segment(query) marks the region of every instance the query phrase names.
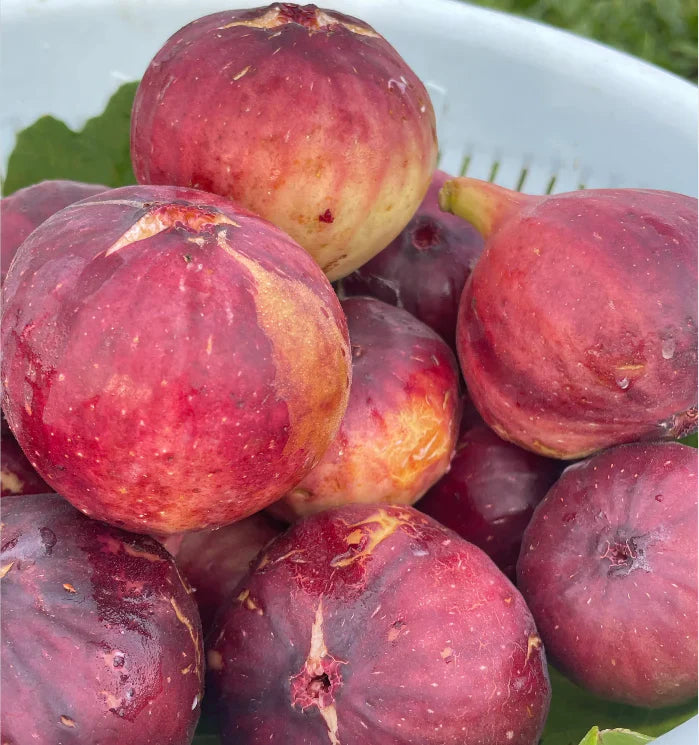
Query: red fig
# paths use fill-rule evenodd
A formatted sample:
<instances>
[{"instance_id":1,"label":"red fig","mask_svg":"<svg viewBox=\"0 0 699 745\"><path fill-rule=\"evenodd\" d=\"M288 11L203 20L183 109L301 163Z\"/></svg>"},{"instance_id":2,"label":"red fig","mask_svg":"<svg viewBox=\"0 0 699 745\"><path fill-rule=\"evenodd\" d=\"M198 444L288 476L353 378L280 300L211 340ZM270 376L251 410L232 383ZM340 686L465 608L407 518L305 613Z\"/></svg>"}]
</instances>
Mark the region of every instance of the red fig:
<instances>
[{"instance_id":1,"label":"red fig","mask_svg":"<svg viewBox=\"0 0 699 745\"><path fill-rule=\"evenodd\" d=\"M226 196L276 224L299 242L333 280L354 270L391 242L407 223L427 191L437 156L435 117L427 90L393 47L371 27L359 19L309 5L275 3L266 7L222 12L203 17L181 29L169 39L150 64L137 91L132 117L131 148L134 171L140 183L171 184L197 187Z\"/></svg>"},{"instance_id":2,"label":"red fig","mask_svg":"<svg viewBox=\"0 0 699 745\"><path fill-rule=\"evenodd\" d=\"M677 443L636 443L611 449L568 468L536 510L525 533L517 569L518 584L536 620L547 651L558 668L582 686L603 697L639 706L658 707L681 703L697 695L697 450Z\"/></svg>"},{"instance_id":3,"label":"red fig","mask_svg":"<svg viewBox=\"0 0 699 745\"><path fill-rule=\"evenodd\" d=\"M2 332L3 354L3 408L17 439L47 483L89 516L140 532L163 535L231 523L263 508L291 489L315 465L335 435L347 404L351 367L346 321L328 280L307 254L280 230L218 196L172 187L124 187L68 207L45 222L25 241L6 279Z\"/></svg>"},{"instance_id":4,"label":"red fig","mask_svg":"<svg viewBox=\"0 0 699 745\"><path fill-rule=\"evenodd\" d=\"M64 180L47 180L16 191L11 195L0 200L0 240L1 262L1 281L4 282L5 276L16 251L27 236L39 225L56 212L75 202L107 190L107 186Z\"/></svg>"},{"instance_id":5,"label":"red fig","mask_svg":"<svg viewBox=\"0 0 699 745\"><path fill-rule=\"evenodd\" d=\"M671 439L696 430L697 410L697 199L669 192L627 189L587 190L540 197L522 195L485 182L464 178L446 182L439 197L441 206L473 222L486 237L486 248L461 297L456 346L470 395L488 425L504 438L545 455L571 460L615 444L643 439Z\"/></svg>"},{"instance_id":6,"label":"red fig","mask_svg":"<svg viewBox=\"0 0 699 745\"><path fill-rule=\"evenodd\" d=\"M198 606L205 636L211 626L215 614L229 597L244 574L248 571L250 563L262 548L282 531L282 524L278 523L263 513L259 513L221 529L199 531L183 535L175 548L170 539L164 544L175 556L178 567L194 591L194 598Z\"/></svg>"},{"instance_id":7,"label":"red fig","mask_svg":"<svg viewBox=\"0 0 699 745\"><path fill-rule=\"evenodd\" d=\"M203 677L203 654L200 623L194 601L180 578L171 556L152 538L131 534L84 517L57 494L4 498L0 570L2 602L2 679L1 720L2 742L10 744L143 745L189 745L199 716Z\"/></svg>"},{"instance_id":8,"label":"red fig","mask_svg":"<svg viewBox=\"0 0 699 745\"><path fill-rule=\"evenodd\" d=\"M441 745L453 743L536 745L548 711L550 692L544 650L524 599L482 551L410 507L355 505L326 511L298 521L263 551L236 589L237 594L218 615L207 652L210 696L217 711L223 745L260 745L275 741L289 745L324 743L360 745Z\"/></svg>"},{"instance_id":9,"label":"red fig","mask_svg":"<svg viewBox=\"0 0 699 745\"><path fill-rule=\"evenodd\" d=\"M335 506L353 503L375 503L412 504L447 471L456 444L460 412L458 367L453 354L444 341L425 325L405 311L368 297L344 299L342 306L347 318L352 354L353 380L348 407L338 433L318 465L284 498L270 507L272 514L288 520Z\"/></svg>"},{"instance_id":10,"label":"red fig","mask_svg":"<svg viewBox=\"0 0 699 745\"><path fill-rule=\"evenodd\" d=\"M500 438L484 424L462 430L449 471L416 505L419 510L429 515L484 551L513 582L516 562L519 555L522 536L534 510L561 473L562 465L560 461L543 457L525 450Z\"/></svg>"},{"instance_id":11,"label":"red fig","mask_svg":"<svg viewBox=\"0 0 699 745\"><path fill-rule=\"evenodd\" d=\"M433 176L431 185L421 205L406 227L395 240L375 257L341 281L341 291L346 295L369 295L407 310L438 333L454 349L459 299L467 279L483 248L483 239L476 229L460 218L440 211L438 204L438 190L451 176L438 170Z\"/></svg>"}]
</instances>

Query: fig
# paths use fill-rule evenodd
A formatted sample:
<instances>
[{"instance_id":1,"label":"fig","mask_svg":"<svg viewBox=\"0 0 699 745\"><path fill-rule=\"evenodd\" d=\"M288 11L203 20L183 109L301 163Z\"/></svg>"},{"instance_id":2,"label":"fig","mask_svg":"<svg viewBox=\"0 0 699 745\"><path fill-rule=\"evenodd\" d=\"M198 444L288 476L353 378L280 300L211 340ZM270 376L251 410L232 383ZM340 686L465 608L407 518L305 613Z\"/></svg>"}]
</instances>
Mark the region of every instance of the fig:
<instances>
[{"instance_id":1,"label":"fig","mask_svg":"<svg viewBox=\"0 0 699 745\"><path fill-rule=\"evenodd\" d=\"M460 411L458 367L452 351L438 335L407 312L370 297L354 297L342 301L349 328L353 373L349 403L338 433L320 461L300 483L269 510L276 516L288 520L332 507L350 503L373 503L412 504L448 470L457 439Z\"/></svg>"},{"instance_id":2,"label":"fig","mask_svg":"<svg viewBox=\"0 0 699 745\"><path fill-rule=\"evenodd\" d=\"M311 5L275 3L265 7L219 12L196 20L174 34L152 60L137 90L132 116L131 149L134 172L139 182L197 187L228 197L279 226L303 246L333 281L345 275L387 246L409 221L427 191L437 158L435 115L426 88L392 46L371 27L359 19Z\"/></svg>"},{"instance_id":3,"label":"fig","mask_svg":"<svg viewBox=\"0 0 699 745\"><path fill-rule=\"evenodd\" d=\"M517 567L518 584L534 616L548 653L556 666L578 684L603 697L637 706L658 707L678 704L697 695L697 450L677 443L658 442L621 445L568 467L537 508L526 530Z\"/></svg>"},{"instance_id":4,"label":"fig","mask_svg":"<svg viewBox=\"0 0 699 745\"><path fill-rule=\"evenodd\" d=\"M134 186L113 190L61 211L42 224L24 243L6 278L2 330L3 356L3 408L16 437L43 479L84 513L121 527L161 536L231 523L263 508L285 494L316 464L337 432L349 395L351 364L345 317L330 284L313 260L283 232L226 199L194 190L171 187Z\"/></svg>"},{"instance_id":5,"label":"fig","mask_svg":"<svg viewBox=\"0 0 699 745\"><path fill-rule=\"evenodd\" d=\"M0 200L0 223L1 281L4 282L5 276L16 251L27 236L39 225L54 213L75 202L107 190L107 186L64 180L47 180L19 190Z\"/></svg>"},{"instance_id":6,"label":"fig","mask_svg":"<svg viewBox=\"0 0 699 745\"><path fill-rule=\"evenodd\" d=\"M200 622L194 601L180 578L171 556L152 538L129 533L86 518L56 494L4 498L0 569L2 606L2 693L0 723L2 742L9 745L74 743L78 745L189 745L199 716L203 674L203 653Z\"/></svg>"},{"instance_id":7,"label":"fig","mask_svg":"<svg viewBox=\"0 0 699 745\"><path fill-rule=\"evenodd\" d=\"M523 195L485 182L465 178L448 181L440 193L441 206L473 222L486 238L486 248L461 296L457 332L457 350L469 393L486 423L505 439L546 456L573 460L623 442L678 438L697 429L697 199L669 192L637 189L592 189L547 196Z\"/></svg>"},{"instance_id":8,"label":"fig","mask_svg":"<svg viewBox=\"0 0 699 745\"><path fill-rule=\"evenodd\" d=\"M346 296L369 295L408 311L437 332L454 349L459 300L467 279L483 249L483 238L475 228L460 218L440 211L438 204L438 191L451 176L436 170L426 196L415 214L400 235L371 260L340 281L342 291Z\"/></svg>"},{"instance_id":9,"label":"fig","mask_svg":"<svg viewBox=\"0 0 699 745\"><path fill-rule=\"evenodd\" d=\"M251 562L262 548L282 531L282 525L263 513L259 513L235 523L215 530L206 530L184 534L175 546L170 540L164 545L175 556L178 568L194 591L194 598L198 606L205 637L216 613L231 594L242 577L247 571Z\"/></svg>"},{"instance_id":10,"label":"fig","mask_svg":"<svg viewBox=\"0 0 699 745\"><path fill-rule=\"evenodd\" d=\"M212 699L224 745L305 744L398 745L437 745L460 743L536 745L548 712L550 693L544 650L530 614L520 594L482 551L411 507L357 504L328 510L298 521L262 551L216 620L207 645L208 696Z\"/></svg>"},{"instance_id":11,"label":"fig","mask_svg":"<svg viewBox=\"0 0 699 745\"><path fill-rule=\"evenodd\" d=\"M2 497L14 495L39 494L52 492L51 488L41 479L25 455L8 427L3 426L0 444L0 465L1 493Z\"/></svg>"},{"instance_id":12,"label":"fig","mask_svg":"<svg viewBox=\"0 0 699 745\"><path fill-rule=\"evenodd\" d=\"M546 458L525 450L500 438L483 424L462 430L449 470L416 505L417 509L429 515L484 551L513 582L523 533L537 505L560 475L562 468L562 461Z\"/></svg>"}]
</instances>

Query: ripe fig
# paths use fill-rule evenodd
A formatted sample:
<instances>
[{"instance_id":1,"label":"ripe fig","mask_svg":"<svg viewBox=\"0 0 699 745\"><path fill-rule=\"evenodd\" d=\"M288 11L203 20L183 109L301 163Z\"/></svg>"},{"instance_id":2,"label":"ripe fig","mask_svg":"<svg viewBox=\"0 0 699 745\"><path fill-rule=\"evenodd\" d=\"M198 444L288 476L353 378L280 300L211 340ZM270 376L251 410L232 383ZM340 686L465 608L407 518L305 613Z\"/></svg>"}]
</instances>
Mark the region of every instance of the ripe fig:
<instances>
[{"instance_id":1,"label":"ripe fig","mask_svg":"<svg viewBox=\"0 0 699 745\"><path fill-rule=\"evenodd\" d=\"M697 450L677 443L639 443L616 447L567 468L539 506L525 532L517 568L518 585L534 615L547 651L557 667L580 685L601 696L637 706L660 707L680 703L697 695Z\"/></svg>"},{"instance_id":2,"label":"ripe fig","mask_svg":"<svg viewBox=\"0 0 699 745\"><path fill-rule=\"evenodd\" d=\"M6 279L2 329L3 355L3 409L24 452L31 453L42 478L86 514L138 532L165 535L232 522L260 510L287 492L315 465L336 433L349 396L351 365L345 317L328 280L307 254L277 228L222 198L194 190L171 187L134 186L117 189L69 207L48 219L24 243Z\"/></svg>"},{"instance_id":3,"label":"ripe fig","mask_svg":"<svg viewBox=\"0 0 699 745\"><path fill-rule=\"evenodd\" d=\"M310 5L275 3L265 7L220 12L195 20L172 36L150 63L136 93L132 118L131 149L134 171L140 183L190 185L226 196L279 226L303 246L332 280L344 276L387 246L409 221L427 191L437 158L435 115L426 88L392 46L371 27L359 19Z\"/></svg>"},{"instance_id":4,"label":"ripe fig","mask_svg":"<svg viewBox=\"0 0 699 745\"><path fill-rule=\"evenodd\" d=\"M352 505L330 510L300 520L262 551L216 620L207 649L208 682L224 745L260 745L276 741L289 745L337 743L356 745L438 745L458 743L536 745L548 711L550 692L544 650L530 614L520 594L482 551L412 508L383 505Z\"/></svg>"},{"instance_id":5,"label":"ripe fig","mask_svg":"<svg viewBox=\"0 0 699 745\"><path fill-rule=\"evenodd\" d=\"M282 531L284 526L263 513L259 513L243 520L216 530L206 530L184 534L175 546L168 541L164 544L176 558L177 566L193 589L205 637L216 613L229 597L241 578L248 570L251 562L262 548Z\"/></svg>"},{"instance_id":6,"label":"ripe fig","mask_svg":"<svg viewBox=\"0 0 699 745\"><path fill-rule=\"evenodd\" d=\"M523 533L536 507L559 476L563 466L560 461L543 457L525 450L500 438L483 424L462 430L449 471L438 481L416 505L417 509L429 515L487 553L500 569L513 581Z\"/></svg>"},{"instance_id":7,"label":"ripe fig","mask_svg":"<svg viewBox=\"0 0 699 745\"><path fill-rule=\"evenodd\" d=\"M4 498L0 569L2 605L2 691L0 724L2 743L101 745L189 745L199 716L203 675L203 655L200 620L194 603L170 556L155 539L128 533L87 518L56 494Z\"/></svg>"},{"instance_id":8,"label":"ripe fig","mask_svg":"<svg viewBox=\"0 0 699 745\"><path fill-rule=\"evenodd\" d=\"M439 334L454 349L459 300L467 279L483 249L483 238L475 228L460 218L440 211L438 203L438 191L451 176L441 171L436 171L424 200L406 227L393 242L371 260L341 280L341 290L346 296L369 295L408 311Z\"/></svg>"},{"instance_id":9,"label":"ripe fig","mask_svg":"<svg viewBox=\"0 0 699 745\"><path fill-rule=\"evenodd\" d=\"M54 213L75 202L107 190L107 186L64 180L47 180L16 191L11 195L0 200L0 253L1 282L4 282L5 276L16 251L27 236L39 225Z\"/></svg>"},{"instance_id":10,"label":"ripe fig","mask_svg":"<svg viewBox=\"0 0 699 745\"><path fill-rule=\"evenodd\" d=\"M40 477L27 458L8 427L3 426L0 444L0 464L1 496L51 493L51 489Z\"/></svg>"},{"instance_id":11,"label":"ripe fig","mask_svg":"<svg viewBox=\"0 0 699 745\"><path fill-rule=\"evenodd\" d=\"M441 206L472 221L486 237L486 248L461 296L456 345L469 393L487 424L504 438L544 455L573 460L615 444L646 439L673 439L697 430L697 199L669 192L628 189L586 190L540 197L524 195L475 179L455 179L446 183L440 194Z\"/></svg>"},{"instance_id":12,"label":"ripe fig","mask_svg":"<svg viewBox=\"0 0 699 745\"><path fill-rule=\"evenodd\" d=\"M354 297L341 302L348 324L352 354L353 378L348 407L337 435L320 461L293 490L270 508L272 514L288 520L332 507L352 503L375 503L412 504L447 471L453 453L458 432L460 411L458 366L451 350L436 333L405 311L369 297Z\"/></svg>"}]
</instances>

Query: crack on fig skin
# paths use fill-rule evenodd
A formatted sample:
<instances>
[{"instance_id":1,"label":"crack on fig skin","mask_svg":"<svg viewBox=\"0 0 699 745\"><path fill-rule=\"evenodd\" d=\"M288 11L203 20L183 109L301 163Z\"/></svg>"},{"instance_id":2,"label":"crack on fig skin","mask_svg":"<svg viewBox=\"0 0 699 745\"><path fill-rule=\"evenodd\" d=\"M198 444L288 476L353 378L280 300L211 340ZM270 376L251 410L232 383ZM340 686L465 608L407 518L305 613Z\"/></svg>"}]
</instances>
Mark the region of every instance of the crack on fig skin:
<instances>
[{"instance_id":1,"label":"crack on fig skin","mask_svg":"<svg viewBox=\"0 0 699 745\"><path fill-rule=\"evenodd\" d=\"M345 539L349 546L348 551L333 558L329 565L336 568L344 568L358 562L366 560L373 552L377 546L392 535L400 528L411 525L414 519L409 513L393 515L380 508L376 513L365 520L348 525L347 527L362 529L352 531Z\"/></svg>"},{"instance_id":2,"label":"crack on fig skin","mask_svg":"<svg viewBox=\"0 0 699 745\"><path fill-rule=\"evenodd\" d=\"M61 715L60 718L60 722L65 726L70 728L74 728L77 726L76 725L75 721L71 718L65 715Z\"/></svg>"},{"instance_id":3,"label":"crack on fig skin","mask_svg":"<svg viewBox=\"0 0 699 745\"><path fill-rule=\"evenodd\" d=\"M195 232L203 232L217 225L229 225L240 227L238 223L223 215L212 210L205 210L201 208L175 204L164 204L155 206L130 227L124 234L105 251L104 256L107 257L127 246L155 236L159 233L174 227L184 227Z\"/></svg>"},{"instance_id":4,"label":"crack on fig skin","mask_svg":"<svg viewBox=\"0 0 699 745\"><path fill-rule=\"evenodd\" d=\"M529 660L533 651L538 650L542 645L542 640L538 635L534 634L530 634L528 638L527 645L527 651L525 661L525 665Z\"/></svg>"},{"instance_id":5,"label":"crack on fig skin","mask_svg":"<svg viewBox=\"0 0 699 745\"><path fill-rule=\"evenodd\" d=\"M262 14L252 18L234 21L218 28L219 31L238 26L270 30L275 30L289 24L300 25L307 29L308 33L312 34L322 31L332 31L334 27L339 26L355 34L377 38L381 36L369 26L357 24L348 19L338 18L311 4L303 6L287 3L279 3L266 8Z\"/></svg>"},{"instance_id":6,"label":"crack on fig skin","mask_svg":"<svg viewBox=\"0 0 699 745\"><path fill-rule=\"evenodd\" d=\"M237 596L237 600L248 609L256 612L260 616L264 615L264 611L259 607L250 595L250 589L245 589Z\"/></svg>"},{"instance_id":7,"label":"crack on fig skin","mask_svg":"<svg viewBox=\"0 0 699 745\"><path fill-rule=\"evenodd\" d=\"M14 561L13 561L0 567L0 579L4 578L12 568L15 563Z\"/></svg>"},{"instance_id":8,"label":"crack on fig skin","mask_svg":"<svg viewBox=\"0 0 699 745\"><path fill-rule=\"evenodd\" d=\"M289 679L292 706L298 706L303 711L315 706L326 724L331 745L341 745L338 734L338 722L335 701L335 692L344 684L339 670L340 664L347 664L346 661L336 659L328 653L323 632L323 601L321 597L317 608L312 626L309 652L307 658L300 672Z\"/></svg>"},{"instance_id":9,"label":"crack on fig skin","mask_svg":"<svg viewBox=\"0 0 699 745\"><path fill-rule=\"evenodd\" d=\"M24 487L24 482L16 475L18 474L3 469L0 473L0 483L3 492L9 492L13 494L21 494Z\"/></svg>"},{"instance_id":10,"label":"crack on fig skin","mask_svg":"<svg viewBox=\"0 0 699 745\"><path fill-rule=\"evenodd\" d=\"M177 618L187 629L193 645L195 654L195 658L194 663L196 673L201 685L202 679L202 666L201 662L202 652L197 635L191 621L180 609L174 597L170 597L170 603L173 608ZM198 694L198 699L201 699L201 694Z\"/></svg>"}]
</instances>

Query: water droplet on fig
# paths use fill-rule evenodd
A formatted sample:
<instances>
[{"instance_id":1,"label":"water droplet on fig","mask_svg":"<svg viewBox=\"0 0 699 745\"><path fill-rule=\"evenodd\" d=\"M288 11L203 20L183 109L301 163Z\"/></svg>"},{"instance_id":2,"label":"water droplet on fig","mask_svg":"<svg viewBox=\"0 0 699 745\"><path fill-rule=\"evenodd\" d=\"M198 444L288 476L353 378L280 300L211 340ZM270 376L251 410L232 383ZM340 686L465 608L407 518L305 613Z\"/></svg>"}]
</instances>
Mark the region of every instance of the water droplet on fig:
<instances>
[{"instance_id":1,"label":"water droplet on fig","mask_svg":"<svg viewBox=\"0 0 699 745\"><path fill-rule=\"evenodd\" d=\"M616 384L620 389L625 390L629 387L630 382L628 378L626 377L616 380Z\"/></svg>"},{"instance_id":2,"label":"water droplet on fig","mask_svg":"<svg viewBox=\"0 0 699 745\"><path fill-rule=\"evenodd\" d=\"M663 341L661 349L662 357L667 360L671 359L674 355L676 347L676 343L674 339L670 338Z\"/></svg>"}]
</instances>

